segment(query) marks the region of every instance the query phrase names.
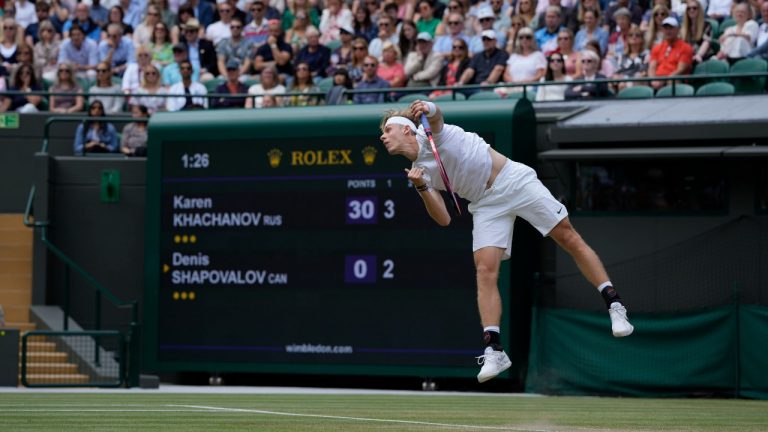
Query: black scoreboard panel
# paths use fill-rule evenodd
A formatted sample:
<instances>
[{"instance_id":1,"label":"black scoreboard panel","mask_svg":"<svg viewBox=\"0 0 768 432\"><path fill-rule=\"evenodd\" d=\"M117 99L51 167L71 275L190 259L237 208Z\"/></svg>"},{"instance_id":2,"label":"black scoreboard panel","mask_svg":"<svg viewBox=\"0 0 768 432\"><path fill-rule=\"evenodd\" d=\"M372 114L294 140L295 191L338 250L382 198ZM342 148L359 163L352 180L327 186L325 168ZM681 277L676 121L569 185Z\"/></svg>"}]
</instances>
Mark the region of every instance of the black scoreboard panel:
<instances>
[{"instance_id":1,"label":"black scoreboard panel","mask_svg":"<svg viewBox=\"0 0 768 432\"><path fill-rule=\"evenodd\" d=\"M157 360L161 364L192 364L238 370L271 370L270 365L304 371L301 366L356 365L377 372L403 373L405 367L429 376L429 368L452 368L448 375L476 375L475 357L482 349L471 247L471 215L455 216L450 228L440 227L428 216L417 193L407 180L403 169L411 164L403 158L389 156L374 136L334 138L284 139L278 141L168 142L162 145L159 253L161 270L158 288Z\"/></svg>"}]
</instances>

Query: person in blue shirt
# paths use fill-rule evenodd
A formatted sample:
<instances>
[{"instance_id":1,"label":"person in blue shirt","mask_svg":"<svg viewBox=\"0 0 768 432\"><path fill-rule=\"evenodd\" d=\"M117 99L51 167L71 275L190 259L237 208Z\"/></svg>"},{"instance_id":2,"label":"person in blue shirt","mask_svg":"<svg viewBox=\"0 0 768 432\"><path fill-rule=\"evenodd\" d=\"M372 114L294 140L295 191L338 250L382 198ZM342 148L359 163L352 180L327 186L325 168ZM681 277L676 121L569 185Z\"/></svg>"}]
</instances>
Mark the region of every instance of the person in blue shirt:
<instances>
[{"instance_id":1,"label":"person in blue shirt","mask_svg":"<svg viewBox=\"0 0 768 432\"><path fill-rule=\"evenodd\" d=\"M118 151L119 145L117 132L114 126L110 123L98 120L89 120L80 124L77 129L75 134L74 151L75 155L85 155L88 153L114 153ZM104 107L101 101L97 100L90 104L89 111L89 117L105 117Z\"/></svg>"},{"instance_id":2,"label":"person in blue shirt","mask_svg":"<svg viewBox=\"0 0 768 432\"><path fill-rule=\"evenodd\" d=\"M63 25L63 31L65 39L69 37L69 32L72 25L76 23L81 27L87 38L97 43L101 40L101 29L97 23L90 17L90 11L88 5L79 2L75 8L75 16Z\"/></svg>"},{"instance_id":3,"label":"person in blue shirt","mask_svg":"<svg viewBox=\"0 0 768 432\"><path fill-rule=\"evenodd\" d=\"M370 89L383 89L390 88L389 82L379 77L377 73L378 62L376 57L368 55L365 59L363 65L363 76L356 86L357 90ZM378 93L367 93L355 94L353 100L355 104L371 104L384 102L386 93L382 92Z\"/></svg>"},{"instance_id":4,"label":"person in blue shirt","mask_svg":"<svg viewBox=\"0 0 768 432\"><path fill-rule=\"evenodd\" d=\"M122 76L128 64L135 62L134 45L130 38L123 36L123 30L121 25L112 22L107 28L107 38L99 43L98 52L99 62L105 62L110 64L114 74L118 76Z\"/></svg>"},{"instance_id":5,"label":"person in blue shirt","mask_svg":"<svg viewBox=\"0 0 768 432\"><path fill-rule=\"evenodd\" d=\"M600 13L594 9L586 9L583 14L584 24L575 36L574 43L574 51L582 51L585 47L587 42L593 39L598 41L600 46L601 52L604 56L607 48L609 36L608 32L599 25Z\"/></svg>"}]
</instances>

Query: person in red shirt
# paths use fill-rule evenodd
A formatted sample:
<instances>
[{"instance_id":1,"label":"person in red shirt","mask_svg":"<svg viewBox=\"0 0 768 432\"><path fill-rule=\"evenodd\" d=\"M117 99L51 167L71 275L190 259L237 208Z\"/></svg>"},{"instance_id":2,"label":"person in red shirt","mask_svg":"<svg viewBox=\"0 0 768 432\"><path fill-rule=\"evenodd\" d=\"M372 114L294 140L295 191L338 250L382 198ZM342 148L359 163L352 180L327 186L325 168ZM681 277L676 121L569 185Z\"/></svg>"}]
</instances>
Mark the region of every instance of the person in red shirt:
<instances>
[{"instance_id":1,"label":"person in red shirt","mask_svg":"<svg viewBox=\"0 0 768 432\"><path fill-rule=\"evenodd\" d=\"M651 77L674 76L686 74L690 69L692 63L693 49L689 44L678 38L679 28L679 24L676 18L668 17L662 23L662 27L664 35L664 40L654 46L651 52L651 58L647 74ZM669 84L669 81L660 80L651 82L652 88L657 89Z\"/></svg>"}]
</instances>

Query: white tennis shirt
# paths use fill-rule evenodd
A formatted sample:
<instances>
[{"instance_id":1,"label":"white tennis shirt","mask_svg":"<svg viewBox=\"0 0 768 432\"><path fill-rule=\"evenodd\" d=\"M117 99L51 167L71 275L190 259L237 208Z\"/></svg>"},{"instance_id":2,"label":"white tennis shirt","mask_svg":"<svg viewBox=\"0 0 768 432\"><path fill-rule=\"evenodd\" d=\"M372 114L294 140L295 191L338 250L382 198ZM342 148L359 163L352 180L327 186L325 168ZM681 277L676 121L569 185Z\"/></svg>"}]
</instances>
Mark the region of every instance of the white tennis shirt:
<instances>
[{"instance_id":1,"label":"white tennis shirt","mask_svg":"<svg viewBox=\"0 0 768 432\"><path fill-rule=\"evenodd\" d=\"M439 134L432 134L452 188L459 196L472 202L481 198L492 170L492 162L488 144L479 136L475 133L467 132L458 126L445 124ZM439 190L446 190L437 163L431 150L431 146L424 130L423 126L419 125L416 136L419 147L417 159L413 162L412 167L418 167L424 170L423 178L430 187Z\"/></svg>"}]
</instances>

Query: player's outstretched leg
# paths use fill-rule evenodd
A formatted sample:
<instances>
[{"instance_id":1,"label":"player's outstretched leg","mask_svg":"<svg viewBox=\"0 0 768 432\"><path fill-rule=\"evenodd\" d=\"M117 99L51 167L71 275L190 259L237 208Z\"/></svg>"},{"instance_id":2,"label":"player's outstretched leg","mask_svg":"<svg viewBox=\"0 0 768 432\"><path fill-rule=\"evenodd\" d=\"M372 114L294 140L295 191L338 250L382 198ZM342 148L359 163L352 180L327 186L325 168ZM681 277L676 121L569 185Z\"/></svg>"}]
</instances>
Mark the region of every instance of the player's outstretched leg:
<instances>
[{"instance_id":1,"label":"player's outstretched leg","mask_svg":"<svg viewBox=\"0 0 768 432\"><path fill-rule=\"evenodd\" d=\"M475 251L474 256L477 273L478 295L478 307L484 329L483 337L486 348L483 355L477 357L478 363L482 366L477 378L480 383L490 380L509 368L512 363L501 345L499 325L502 311L501 298L498 289L498 271L503 249L492 247L486 247Z\"/></svg>"},{"instance_id":2,"label":"player's outstretched leg","mask_svg":"<svg viewBox=\"0 0 768 432\"><path fill-rule=\"evenodd\" d=\"M634 328L628 321L626 308L609 279L606 271L600 259L575 230L567 217L561 220L558 224L549 234L557 243L561 247L571 255L585 278L596 287L605 301L611 321L612 332L615 337L623 337L631 335Z\"/></svg>"}]
</instances>

